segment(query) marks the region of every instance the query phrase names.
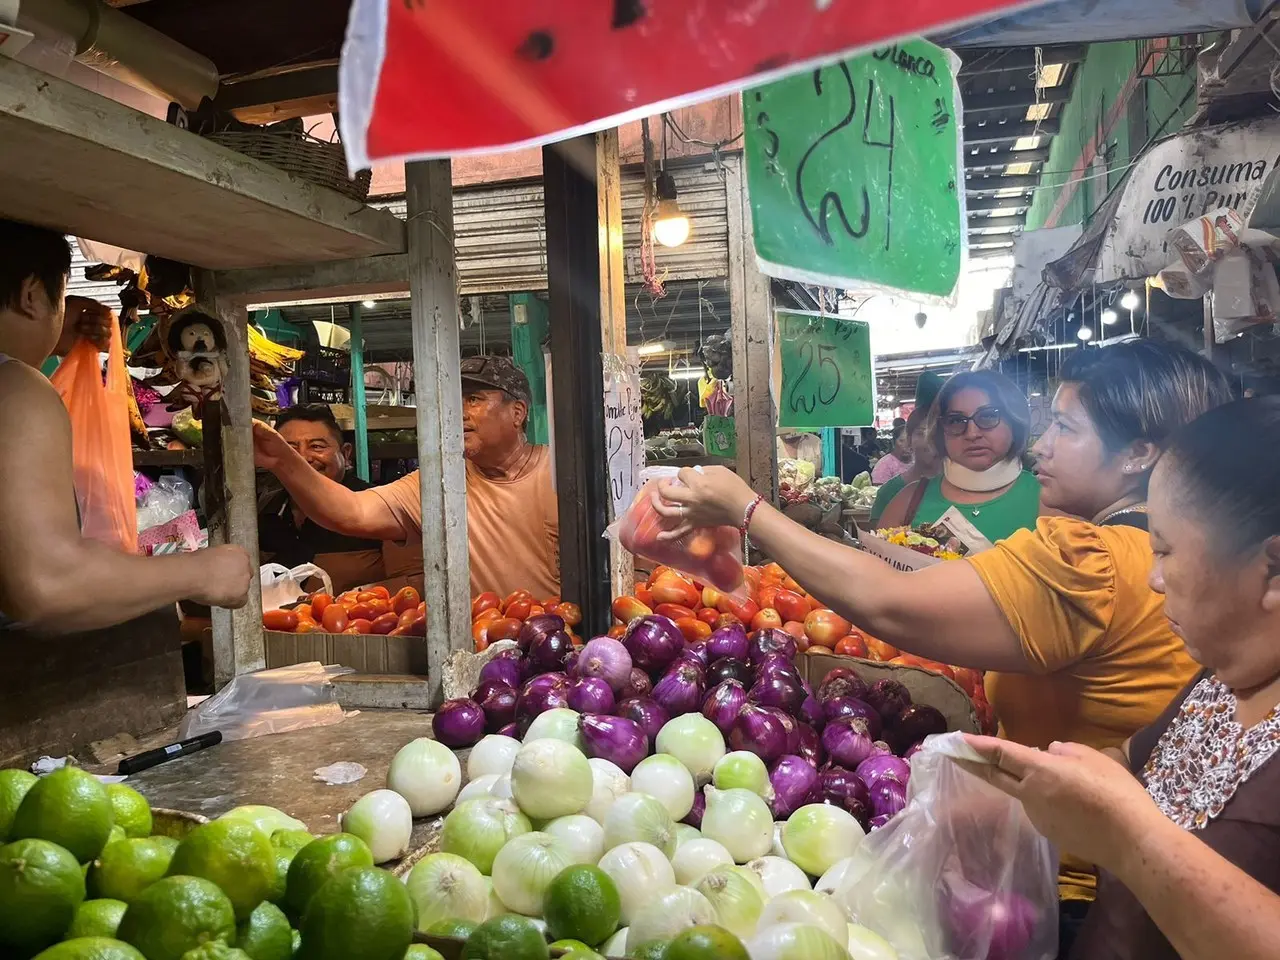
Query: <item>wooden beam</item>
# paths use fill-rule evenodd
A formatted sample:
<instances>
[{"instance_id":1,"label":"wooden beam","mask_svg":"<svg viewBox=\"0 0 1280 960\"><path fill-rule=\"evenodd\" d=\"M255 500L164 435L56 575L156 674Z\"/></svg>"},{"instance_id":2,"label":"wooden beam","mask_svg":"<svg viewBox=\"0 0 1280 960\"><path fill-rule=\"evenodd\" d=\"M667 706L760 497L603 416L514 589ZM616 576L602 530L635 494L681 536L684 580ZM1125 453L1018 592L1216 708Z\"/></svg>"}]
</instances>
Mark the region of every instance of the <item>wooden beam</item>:
<instances>
[{"instance_id":1,"label":"wooden beam","mask_svg":"<svg viewBox=\"0 0 1280 960\"><path fill-rule=\"evenodd\" d=\"M330 261L313 264L218 271L215 275L219 291L243 302L261 305L302 300L323 302L409 292L409 257L402 253L351 260Z\"/></svg>"},{"instance_id":2,"label":"wooden beam","mask_svg":"<svg viewBox=\"0 0 1280 960\"><path fill-rule=\"evenodd\" d=\"M971 95L963 98L963 106L965 115L984 112L1022 108L1028 108L1038 103L1058 104L1067 102L1071 96L1072 90L1064 85L1042 88L1037 92L1034 87L1003 91L997 91Z\"/></svg>"},{"instance_id":3,"label":"wooden beam","mask_svg":"<svg viewBox=\"0 0 1280 960\"><path fill-rule=\"evenodd\" d=\"M324 63L277 74L222 84L214 101L215 108L231 113L245 123L265 124L294 117L324 115L337 109L338 80L336 63Z\"/></svg>"},{"instance_id":4,"label":"wooden beam","mask_svg":"<svg viewBox=\"0 0 1280 960\"><path fill-rule=\"evenodd\" d=\"M1033 70L1037 65L1037 49L1033 47L1016 47L1003 49L974 49L965 51L963 64L960 70L960 76L973 76L978 74L1018 70ZM1047 65L1063 63L1078 63L1083 61L1087 54L1087 46L1081 45L1052 45L1039 48L1040 62Z\"/></svg>"},{"instance_id":5,"label":"wooden beam","mask_svg":"<svg viewBox=\"0 0 1280 960\"><path fill-rule=\"evenodd\" d=\"M1016 197L982 198L966 202L966 210L971 213L982 212L990 212L1006 210L1022 210L1028 208L1031 203L1031 198L1025 195Z\"/></svg>"},{"instance_id":6,"label":"wooden beam","mask_svg":"<svg viewBox=\"0 0 1280 960\"><path fill-rule=\"evenodd\" d=\"M1010 189L1033 190L1040 185L1040 175L1004 175L1002 176L972 177L965 180L965 190L967 194L975 195L988 194Z\"/></svg>"},{"instance_id":7,"label":"wooden beam","mask_svg":"<svg viewBox=\"0 0 1280 960\"><path fill-rule=\"evenodd\" d=\"M253 448L249 358L247 338L248 317L245 305L219 293L213 274L201 271L194 277L199 308L220 321L227 345L228 373L223 383L219 440L223 489L218 493L224 507L209 522L210 545L233 543L247 550L253 572L246 605L236 611L212 608L214 669L215 684L220 687L237 676L265 668L265 659L257 529L256 477Z\"/></svg>"},{"instance_id":8,"label":"wooden beam","mask_svg":"<svg viewBox=\"0 0 1280 960\"><path fill-rule=\"evenodd\" d=\"M443 700L442 678L446 661L455 650L471 649L469 560L466 513L466 485L461 417L462 394L459 361L460 353L450 160L438 160L406 164L406 189L417 437L422 505L422 541L424 565L424 597L427 607L427 656L431 703L438 706Z\"/></svg>"},{"instance_id":9,"label":"wooden beam","mask_svg":"<svg viewBox=\"0 0 1280 960\"><path fill-rule=\"evenodd\" d=\"M1004 150L993 152L983 150L976 154L966 151L964 155L964 165L967 170L1001 168L1018 163L1040 163L1049 160L1050 150L1047 146L1046 147L1018 151Z\"/></svg>"},{"instance_id":10,"label":"wooden beam","mask_svg":"<svg viewBox=\"0 0 1280 960\"><path fill-rule=\"evenodd\" d=\"M1002 123L991 122L980 124L969 122L964 125L964 144L968 146L1016 141L1021 138L1036 136L1049 137L1056 136L1059 131L1060 124L1057 119L1048 119L1037 122L1013 121Z\"/></svg>"},{"instance_id":11,"label":"wooden beam","mask_svg":"<svg viewBox=\"0 0 1280 960\"><path fill-rule=\"evenodd\" d=\"M725 158L729 259L729 287L732 323L730 332L734 367L734 412L737 440L737 472L757 493L772 501L776 491L776 415L770 386L771 364L769 348L773 309L770 280L759 271L755 255L749 195L740 157Z\"/></svg>"}]
</instances>

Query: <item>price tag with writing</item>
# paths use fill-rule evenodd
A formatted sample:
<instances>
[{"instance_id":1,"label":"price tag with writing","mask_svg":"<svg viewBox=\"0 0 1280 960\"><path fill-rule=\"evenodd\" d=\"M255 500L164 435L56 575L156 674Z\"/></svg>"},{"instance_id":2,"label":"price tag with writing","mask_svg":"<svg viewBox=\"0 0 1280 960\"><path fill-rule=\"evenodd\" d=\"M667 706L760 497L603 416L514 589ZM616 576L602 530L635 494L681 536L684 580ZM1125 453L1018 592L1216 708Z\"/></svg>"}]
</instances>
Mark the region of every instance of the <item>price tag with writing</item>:
<instances>
[{"instance_id":1,"label":"price tag with writing","mask_svg":"<svg viewBox=\"0 0 1280 960\"><path fill-rule=\"evenodd\" d=\"M607 469L613 517L621 517L630 505L638 488L638 475L644 464L644 441L639 378L635 368L619 360L606 376L604 402Z\"/></svg>"},{"instance_id":2,"label":"price tag with writing","mask_svg":"<svg viewBox=\"0 0 1280 960\"><path fill-rule=\"evenodd\" d=\"M868 323L812 313L777 310L774 342L776 401L779 427L811 429L842 426L868 426L874 422L874 382Z\"/></svg>"}]
</instances>

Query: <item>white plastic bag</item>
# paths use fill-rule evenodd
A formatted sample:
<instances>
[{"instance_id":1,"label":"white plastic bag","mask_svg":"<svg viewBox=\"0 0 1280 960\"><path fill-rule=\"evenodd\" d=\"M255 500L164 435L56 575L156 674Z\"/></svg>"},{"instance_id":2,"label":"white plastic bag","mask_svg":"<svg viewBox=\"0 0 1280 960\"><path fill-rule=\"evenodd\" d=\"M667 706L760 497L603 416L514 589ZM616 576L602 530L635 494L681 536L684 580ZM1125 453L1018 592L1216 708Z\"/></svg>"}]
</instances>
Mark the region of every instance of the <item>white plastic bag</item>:
<instances>
[{"instance_id":1,"label":"white plastic bag","mask_svg":"<svg viewBox=\"0 0 1280 960\"><path fill-rule=\"evenodd\" d=\"M959 767L951 757L984 762L957 732L927 738L924 748L912 758L907 807L862 843L849 870L832 894L853 923L867 927L890 942L903 960L1054 960L1058 951L1057 855L1048 841L1035 830L1018 802Z\"/></svg>"},{"instance_id":2,"label":"white plastic bag","mask_svg":"<svg viewBox=\"0 0 1280 960\"><path fill-rule=\"evenodd\" d=\"M268 563L260 567L262 602L264 612L279 609L308 595L308 591L301 586L305 581L314 576L322 581L326 593L333 593L332 581L327 572L312 563L303 564L290 569L275 563Z\"/></svg>"},{"instance_id":3,"label":"white plastic bag","mask_svg":"<svg viewBox=\"0 0 1280 960\"><path fill-rule=\"evenodd\" d=\"M187 712L180 726L179 738L184 740L214 731L221 732L224 742L342 722L344 716L331 681L334 677L355 671L350 667L326 666L313 661L244 675L235 678L216 694Z\"/></svg>"}]
</instances>

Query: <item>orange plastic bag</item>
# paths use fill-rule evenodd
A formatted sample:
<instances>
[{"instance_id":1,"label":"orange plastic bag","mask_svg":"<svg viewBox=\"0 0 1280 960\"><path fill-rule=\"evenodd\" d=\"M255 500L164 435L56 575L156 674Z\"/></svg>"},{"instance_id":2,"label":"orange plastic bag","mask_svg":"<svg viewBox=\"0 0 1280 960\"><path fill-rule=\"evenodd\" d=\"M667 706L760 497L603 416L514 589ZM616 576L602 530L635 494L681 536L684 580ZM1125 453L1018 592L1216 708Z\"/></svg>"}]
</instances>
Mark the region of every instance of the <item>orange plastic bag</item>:
<instances>
[{"instance_id":1,"label":"orange plastic bag","mask_svg":"<svg viewBox=\"0 0 1280 960\"><path fill-rule=\"evenodd\" d=\"M102 376L97 346L80 339L50 378L68 410L71 421L75 488L80 511L82 535L132 553L137 553L136 507L128 407L128 377L119 325L112 323L105 382Z\"/></svg>"}]
</instances>

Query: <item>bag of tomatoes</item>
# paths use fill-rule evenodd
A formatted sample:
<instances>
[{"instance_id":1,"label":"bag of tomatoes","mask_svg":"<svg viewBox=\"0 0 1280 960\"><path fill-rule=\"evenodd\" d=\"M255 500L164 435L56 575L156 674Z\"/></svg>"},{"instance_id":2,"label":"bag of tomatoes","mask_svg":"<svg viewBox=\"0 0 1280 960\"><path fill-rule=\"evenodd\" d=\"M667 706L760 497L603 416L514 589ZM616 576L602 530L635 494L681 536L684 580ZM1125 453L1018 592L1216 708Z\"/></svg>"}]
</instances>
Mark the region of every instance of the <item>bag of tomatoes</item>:
<instances>
[{"instance_id":1,"label":"bag of tomatoes","mask_svg":"<svg viewBox=\"0 0 1280 960\"><path fill-rule=\"evenodd\" d=\"M680 521L665 518L658 514L652 503L660 479L675 477L678 471L672 468L652 468L645 471L647 478L623 517L608 528L606 535L619 541L625 549L648 560L670 567L702 583L711 585L725 594L732 594L744 588L743 556L740 531L731 526L698 528L675 540L659 540L659 534L676 528Z\"/></svg>"},{"instance_id":2,"label":"bag of tomatoes","mask_svg":"<svg viewBox=\"0 0 1280 960\"><path fill-rule=\"evenodd\" d=\"M302 564L291 569L276 563L269 563L260 566L262 605L264 612L281 608L307 596L309 592L301 585L313 576L323 581L323 593L332 594L332 582L328 573L313 563Z\"/></svg>"}]
</instances>

